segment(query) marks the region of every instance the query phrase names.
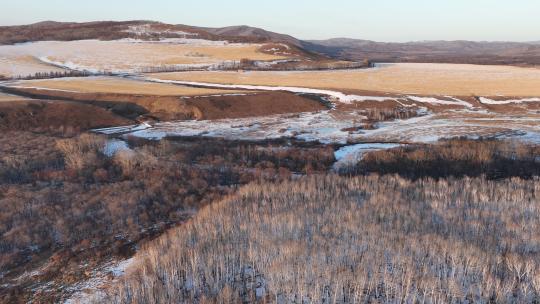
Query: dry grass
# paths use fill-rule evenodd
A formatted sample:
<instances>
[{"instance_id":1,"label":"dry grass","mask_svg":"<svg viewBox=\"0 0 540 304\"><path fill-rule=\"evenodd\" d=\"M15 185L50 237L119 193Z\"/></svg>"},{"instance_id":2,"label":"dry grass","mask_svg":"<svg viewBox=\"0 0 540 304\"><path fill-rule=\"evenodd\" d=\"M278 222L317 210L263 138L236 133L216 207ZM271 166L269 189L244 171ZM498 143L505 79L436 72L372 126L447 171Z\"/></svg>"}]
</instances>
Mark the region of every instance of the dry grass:
<instances>
[{"instance_id":1,"label":"dry grass","mask_svg":"<svg viewBox=\"0 0 540 304\"><path fill-rule=\"evenodd\" d=\"M1 93L0 94L0 103L3 102L21 101L25 100L25 98L17 96Z\"/></svg>"},{"instance_id":2,"label":"dry grass","mask_svg":"<svg viewBox=\"0 0 540 304\"><path fill-rule=\"evenodd\" d=\"M280 72L251 72L247 73L233 72L202 72L158 74L153 76L163 79L218 83L281 86L292 86L334 89L344 91L352 91L357 90L411 94L467 96L471 95L490 96L540 96L540 70L532 68L525 68L505 66L489 66L454 64L417 64L398 64L378 69L372 69L349 71Z\"/></svg>"},{"instance_id":3,"label":"dry grass","mask_svg":"<svg viewBox=\"0 0 540 304\"><path fill-rule=\"evenodd\" d=\"M131 80L112 77L91 77L89 78L66 78L51 80L40 80L20 81L16 83L16 86L28 88L35 88L70 91L80 93L102 93L125 94L150 95L169 96L194 96L231 93L239 92L239 90L213 89L198 88L166 84L154 83Z\"/></svg>"}]
</instances>

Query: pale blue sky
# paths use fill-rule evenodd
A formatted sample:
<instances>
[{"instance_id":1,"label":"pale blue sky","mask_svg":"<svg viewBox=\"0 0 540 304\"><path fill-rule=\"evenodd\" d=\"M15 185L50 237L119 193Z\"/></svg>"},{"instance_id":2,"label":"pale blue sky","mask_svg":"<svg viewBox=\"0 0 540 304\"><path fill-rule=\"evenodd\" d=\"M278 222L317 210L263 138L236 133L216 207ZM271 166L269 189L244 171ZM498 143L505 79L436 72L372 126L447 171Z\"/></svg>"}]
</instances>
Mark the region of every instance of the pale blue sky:
<instances>
[{"instance_id":1,"label":"pale blue sky","mask_svg":"<svg viewBox=\"0 0 540 304\"><path fill-rule=\"evenodd\" d=\"M0 4L0 25L26 24L44 20L67 21L121 20L141 19L161 21L169 23L216 27L221 26L246 24L288 34L305 39L320 39L336 37L345 37L387 41L440 40L481 40L536 41L540 40L540 0L333 0L271 0L265 1L243 0L41 0L4 0Z\"/></svg>"}]
</instances>

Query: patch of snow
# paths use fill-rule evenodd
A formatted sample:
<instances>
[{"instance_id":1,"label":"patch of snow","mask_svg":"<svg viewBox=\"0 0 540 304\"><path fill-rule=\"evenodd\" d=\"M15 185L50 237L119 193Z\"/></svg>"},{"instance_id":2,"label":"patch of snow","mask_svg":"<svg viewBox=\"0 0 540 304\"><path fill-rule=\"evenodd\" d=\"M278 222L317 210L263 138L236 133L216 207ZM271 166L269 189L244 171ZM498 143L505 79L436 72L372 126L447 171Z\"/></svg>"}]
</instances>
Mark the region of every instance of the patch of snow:
<instances>
[{"instance_id":1,"label":"patch of snow","mask_svg":"<svg viewBox=\"0 0 540 304\"><path fill-rule=\"evenodd\" d=\"M117 153L121 151L132 151L129 147L127 143L125 141L117 139L110 139L112 140L108 140L103 148L103 152L106 156L111 157L115 155Z\"/></svg>"},{"instance_id":2,"label":"patch of snow","mask_svg":"<svg viewBox=\"0 0 540 304\"><path fill-rule=\"evenodd\" d=\"M238 96L242 96L255 95L253 94L235 93L231 93L229 94L221 94L205 95L201 95L193 96L193 98L202 98L215 97ZM188 97L189 99L189 96Z\"/></svg>"},{"instance_id":3,"label":"patch of snow","mask_svg":"<svg viewBox=\"0 0 540 304\"><path fill-rule=\"evenodd\" d=\"M75 292L70 298L64 301L64 304L75 304L98 303L103 299L104 295L100 289L110 285L113 282L125 274L126 269L136 260L133 257L129 259L107 265L101 269L95 270L91 278L87 280L68 287L67 289ZM112 278L107 277L112 274Z\"/></svg>"},{"instance_id":4,"label":"patch of snow","mask_svg":"<svg viewBox=\"0 0 540 304\"><path fill-rule=\"evenodd\" d=\"M357 164L363 157L366 153L374 151L390 149L395 148L401 146L401 144L391 143L360 143L362 144L357 144L343 147L334 152L335 157L337 161L333 166L334 170L338 170L345 167Z\"/></svg>"},{"instance_id":5,"label":"patch of snow","mask_svg":"<svg viewBox=\"0 0 540 304\"><path fill-rule=\"evenodd\" d=\"M127 30L124 30L124 32L131 33L135 34L139 36L151 36L157 34L168 34L188 36L198 36L198 34L196 33L191 33L182 31L167 29L163 30L159 30L152 28L152 24L142 24L144 25L139 25L129 26Z\"/></svg>"},{"instance_id":6,"label":"patch of snow","mask_svg":"<svg viewBox=\"0 0 540 304\"><path fill-rule=\"evenodd\" d=\"M344 159L348 158L352 155L360 155L370 151L389 149L401 146L401 144L391 143L361 143L356 145L345 146L339 149L334 153L336 160L340 161Z\"/></svg>"},{"instance_id":7,"label":"patch of snow","mask_svg":"<svg viewBox=\"0 0 540 304\"><path fill-rule=\"evenodd\" d=\"M162 44L176 44L189 45L212 46L243 46L246 44L236 43L230 43L227 41L216 41L203 39L189 38L161 38L158 40L146 40L130 38L123 38L125 39L114 40L114 41L126 43L149 44L153 44L157 43Z\"/></svg>"},{"instance_id":8,"label":"patch of snow","mask_svg":"<svg viewBox=\"0 0 540 304\"><path fill-rule=\"evenodd\" d=\"M124 126L108 128L96 129L93 130L94 132L104 134L110 135L115 134L121 134L139 131L147 129L152 127L149 123L145 122L143 123L138 125Z\"/></svg>"},{"instance_id":9,"label":"patch of snow","mask_svg":"<svg viewBox=\"0 0 540 304\"><path fill-rule=\"evenodd\" d=\"M50 59L46 56L42 56L37 58L39 60L44 63L52 65L56 67L77 71L84 71L93 74L98 74L102 72L97 69L75 63L71 61L60 62L58 61L54 61Z\"/></svg>"},{"instance_id":10,"label":"patch of snow","mask_svg":"<svg viewBox=\"0 0 540 304\"><path fill-rule=\"evenodd\" d=\"M297 62L301 61L298 59L281 59L283 60L264 61L255 61L254 64L256 67L263 68L270 68L276 65L284 63Z\"/></svg>"}]
</instances>

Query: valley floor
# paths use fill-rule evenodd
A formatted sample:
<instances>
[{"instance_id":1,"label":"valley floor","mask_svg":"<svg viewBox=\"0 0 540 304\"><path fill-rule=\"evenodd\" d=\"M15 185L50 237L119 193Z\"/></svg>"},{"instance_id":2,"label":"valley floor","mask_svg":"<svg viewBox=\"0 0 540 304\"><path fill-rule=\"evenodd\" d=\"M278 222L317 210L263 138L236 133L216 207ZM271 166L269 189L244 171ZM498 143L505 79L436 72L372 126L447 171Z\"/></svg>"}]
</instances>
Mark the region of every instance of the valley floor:
<instances>
[{"instance_id":1,"label":"valley floor","mask_svg":"<svg viewBox=\"0 0 540 304\"><path fill-rule=\"evenodd\" d=\"M373 69L313 72L207 72L136 74L32 80L13 80L1 82L0 105L0 300L5 302L30 301L41 303L86 300L126 303L167 302L163 296L178 302L270 302L329 301L339 303L363 301L500 302L531 302L538 298L536 225L538 194L540 127L540 73L521 68L432 65L398 65Z\"/></svg>"}]
</instances>

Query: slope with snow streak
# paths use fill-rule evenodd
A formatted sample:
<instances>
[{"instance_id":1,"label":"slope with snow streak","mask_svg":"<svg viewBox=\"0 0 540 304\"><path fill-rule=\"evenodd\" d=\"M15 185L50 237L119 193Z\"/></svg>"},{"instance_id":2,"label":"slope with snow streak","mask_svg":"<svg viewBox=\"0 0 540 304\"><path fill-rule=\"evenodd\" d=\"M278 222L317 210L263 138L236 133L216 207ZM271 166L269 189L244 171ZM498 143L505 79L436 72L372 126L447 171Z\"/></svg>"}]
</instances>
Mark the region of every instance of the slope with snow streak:
<instances>
[{"instance_id":1,"label":"slope with snow streak","mask_svg":"<svg viewBox=\"0 0 540 304\"><path fill-rule=\"evenodd\" d=\"M503 105L515 103L539 102L540 102L540 98L529 98L515 99L499 100L495 100L484 97L479 97L479 101L483 104L494 105Z\"/></svg>"},{"instance_id":2,"label":"slope with snow streak","mask_svg":"<svg viewBox=\"0 0 540 304\"><path fill-rule=\"evenodd\" d=\"M393 101L402 106L408 107L410 106L402 103L404 101L411 101L438 106L436 105L442 105L459 106L467 108L475 108L471 103L449 96L445 96L446 99L408 95L398 96L366 96L350 94L346 94L342 92L331 90L300 87L278 86L247 85L231 84L225 84L187 81L158 79L159 78L137 77L136 78L147 81L154 82L172 84L210 88L238 89L268 91L284 91L301 94L310 94L321 95L330 97L331 101L346 104L351 104L355 102L376 101L376 102Z\"/></svg>"},{"instance_id":3,"label":"slope with snow streak","mask_svg":"<svg viewBox=\"0 0 540 304\"><path fill-rule=\"evenodd\" d=\"M293 93L323 95L328 96L336 101L349 104L356 101L376 101L397 100L393 97L371 96L348 95L337 91L298 87L291 87L248 85L221 84L197 82L169 80L165 80L154 78L144 78L146 81L192 86L211 88L241 89L249 90L272 91L285 91Z\"/></svg>"}]
</instances>

